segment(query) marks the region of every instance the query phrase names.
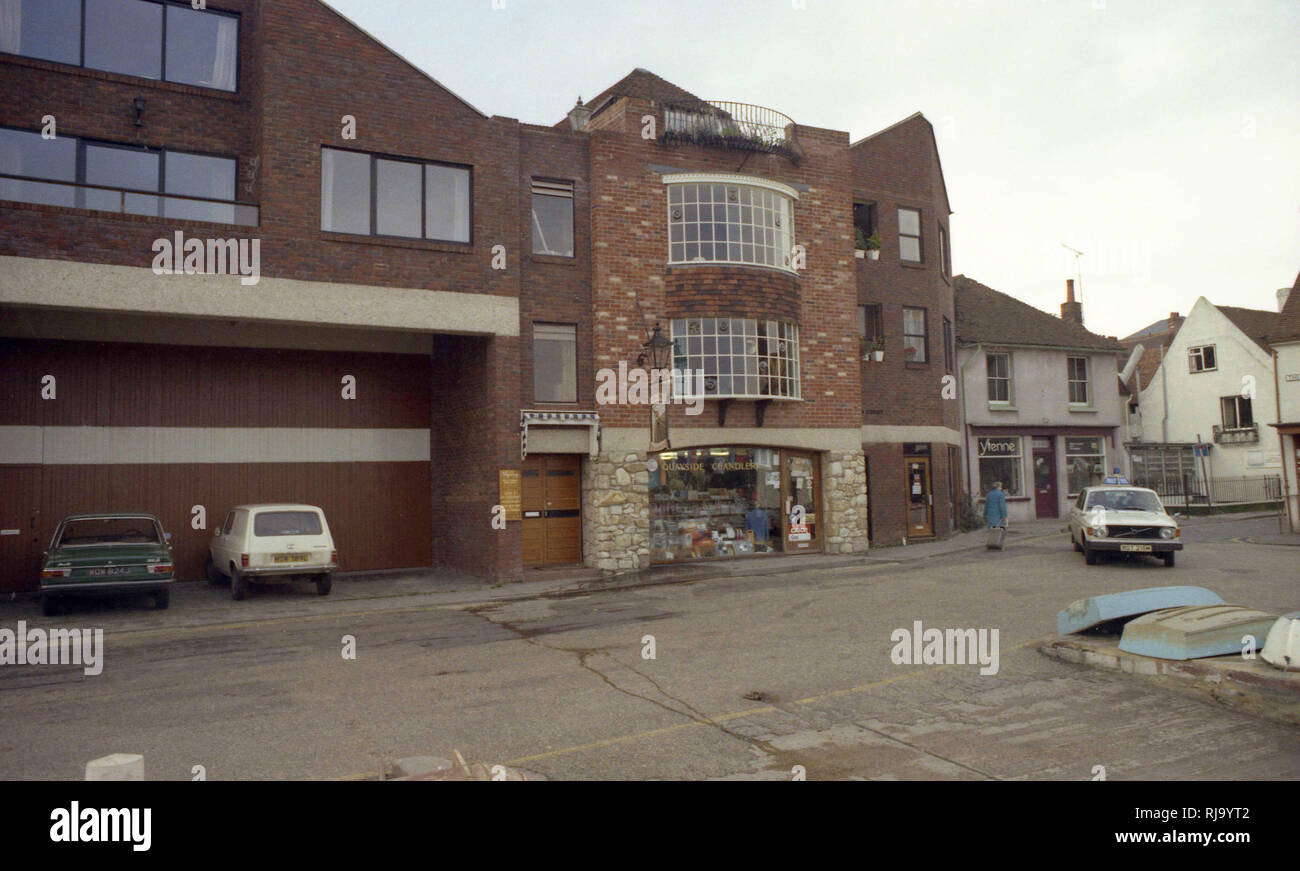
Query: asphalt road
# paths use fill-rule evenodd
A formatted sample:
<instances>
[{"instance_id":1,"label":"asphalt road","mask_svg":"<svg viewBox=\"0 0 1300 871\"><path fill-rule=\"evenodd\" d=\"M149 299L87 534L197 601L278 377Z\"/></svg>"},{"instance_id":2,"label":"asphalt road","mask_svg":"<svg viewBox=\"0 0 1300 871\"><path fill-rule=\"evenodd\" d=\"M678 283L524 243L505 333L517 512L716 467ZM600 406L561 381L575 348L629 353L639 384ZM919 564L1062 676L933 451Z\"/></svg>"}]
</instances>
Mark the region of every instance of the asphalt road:
<instances>
[{"instance_id":1,"label":"asphalt road","mask_svg":"<svg viewBox=\"0 0 1300 871\"><path fill-rule=\"evenodd\" d=\"M186 604L229 599L224 591L188 584L144 628L130 605L65 613L58 625L106 627L104 673L90 677L74 666L0 666L0 778L80 779L85 761L113 752L143 753L149 779L190 779L197 764L213 779L372 778L398 756L463 754L470 761L505 764L554 779L787 779L802 765L808 779L1091 779L1100 765L1109 779L1300 779L1300 732L1143 679L1050 660L1036 651L1036 642L1054 633L1056 611L1079 596L1171 583L1207 585L1228 600L1281 612L1300 608L1296 549L1232 543L1224 530L1189 544L1173 570L1147 558L1087 567L1061 534L1019 544L1002 553L970 551L907 563L843 567L481 603L405 594L347 601L345 581L328 600L301 590L273 590L221 607L207 623L185 620ZM983 676L978 665L895 665L890 634L919 620L927 628L998 629L1000 657L998 673ZM0 605L0 626L51 625L30 602ZM344 635L356 638L356 660L343 658ZM655 659L642 657L647 635L655 637Z\"/></svg>"}]
</instances>

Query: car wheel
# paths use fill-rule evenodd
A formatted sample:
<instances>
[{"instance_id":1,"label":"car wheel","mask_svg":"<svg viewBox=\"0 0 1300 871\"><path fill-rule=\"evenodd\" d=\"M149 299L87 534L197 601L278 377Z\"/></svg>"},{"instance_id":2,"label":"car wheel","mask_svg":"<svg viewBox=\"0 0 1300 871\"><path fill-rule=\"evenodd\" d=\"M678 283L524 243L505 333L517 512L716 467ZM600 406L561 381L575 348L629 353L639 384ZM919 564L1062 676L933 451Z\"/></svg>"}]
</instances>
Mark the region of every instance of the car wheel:
<instances>
[{"instance_id":1,"label":"car wheel","mask_svg":"<svg viewBox=\"0 0 1300 871\"><path fill-rule=\"evenodd\" d=\"M249 587L249 582L247 578L237 570L232 568L231 581L230 579L232 599L237 601L244 600L247 595Z\"/></svg>"},{"instance_id":2,"label":"car wheel","mask_svg":"<svg viewBox=\"0 0 1300 871\"><path fill-rule=\"evenodd\" d=\"M42 595L42 612L44 616L54 616L58 614L60 610L59 603L56 597L49 595Z\"/></svg>"},{"instance_id":3,"label":"car wheel","mask_svg":"<svg viewBox=\"0 0 1300 871\"><path fill-rule=\"evenodd\" d=\"M158 610L164 610L168 609L170 602L170 590L165 589L154 593L155 607Z\"/></svg>"},{"instance_id":4,"label":"car wheel","mask_svg":"<svg viewBox=\"0 0 1300 871\"><path fill-rule=\"evenodd\" d=\"M1171 551L1162 555L1166 567L1175 567L1175 553Z\"/></svg>"},{"instance_id":5,"label":"car wheel","mask_svg":"<svg viewBox=\"0 0 1300 871\"><path fill-rule=\"evenodd\" d=\"M224 575L218 570L210 557L208 557L205 563L205 574L209 583L213 585L217 585L223 583L226 579Z\"/></svg>"},{"instance_id":6,"label":"car wheel","mask_svg":"<svg viewBox=\"0 0 1300 871\"><path fill-rule=\"evenodd\" d=\"M330 594L332 586L332 576L329 574L323 574L318 577L315 582L316 586L317 594L321 596L326 596Z\"/></svg>"},{"instance_id":7,"label":"car wheel","mask_svg":"<svg viewBox=\"0 0 1300 871\"><path fill-rule=\"evenodd\" d=\"M1085 546L1082 550L1085 559L1085 563L1090 566L1095 566L1098 562L1098 553L1092 549Z\"/></svg>"}]
</instances>

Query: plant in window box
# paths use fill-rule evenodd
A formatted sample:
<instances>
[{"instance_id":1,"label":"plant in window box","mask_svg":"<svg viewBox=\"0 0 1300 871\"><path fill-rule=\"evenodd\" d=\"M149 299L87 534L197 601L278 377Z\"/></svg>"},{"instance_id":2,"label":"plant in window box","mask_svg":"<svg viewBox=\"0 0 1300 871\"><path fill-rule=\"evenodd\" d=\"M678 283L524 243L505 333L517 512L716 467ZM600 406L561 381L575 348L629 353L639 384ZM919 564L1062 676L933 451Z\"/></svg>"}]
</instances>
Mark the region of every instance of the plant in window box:
<instances>
[{"instance_id":1,"label":"plant in window box","mask_svg":"<svg viewBox=\"0 0 1300 871\"><path fill-rule=\"evenodd\" d=\"M859 344L861 356L863 361L871 360L875 362L880 362L883 360L884 348L883 342L875 341L866 337L859 337Z\"/></svg>"},{"instance_id":2,"label":"plant in window box","mask_svg":"<svg viewBox=\"0 0 1300 871\"><path fill-rule=\"evenodd\" d=\"M866 256L870 259L875 260L879 259L882 241L877 230L874 230L870 236L865 238L863 247L865 248Z\"/></svg>"}]
</instances>

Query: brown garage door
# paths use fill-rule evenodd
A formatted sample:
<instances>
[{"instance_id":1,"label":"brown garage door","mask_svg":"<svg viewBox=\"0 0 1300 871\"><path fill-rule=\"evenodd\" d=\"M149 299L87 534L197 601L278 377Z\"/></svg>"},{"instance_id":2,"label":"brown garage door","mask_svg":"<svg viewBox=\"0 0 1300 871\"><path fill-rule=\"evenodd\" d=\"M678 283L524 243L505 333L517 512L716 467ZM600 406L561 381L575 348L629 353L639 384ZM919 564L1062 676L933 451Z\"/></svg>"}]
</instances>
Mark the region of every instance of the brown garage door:
<instances>
[{"instance_id":1,"label":"brown garage door","mask_svg":"<svg viewBox=\"0 0 1300 871\"><path fill-rule=\"evenodd\" d=\"M523 564L528 566L577 564L581 562L580 471L580 457L572 455L534 455L527 458L522 471L523 533Z\"/></svg>"},{"instance_id":2,"label":"brown garage door","mask_svg":"<svg viewBox=\"0 0 1300 871\"><path fill-rule=\"evenodd\" d=\"M39 588L40 559L42 551L37 514L39 509L41 472L40 466L0 466L0 592L16 592L33 591Z\"/></svg>"}]
</instances>

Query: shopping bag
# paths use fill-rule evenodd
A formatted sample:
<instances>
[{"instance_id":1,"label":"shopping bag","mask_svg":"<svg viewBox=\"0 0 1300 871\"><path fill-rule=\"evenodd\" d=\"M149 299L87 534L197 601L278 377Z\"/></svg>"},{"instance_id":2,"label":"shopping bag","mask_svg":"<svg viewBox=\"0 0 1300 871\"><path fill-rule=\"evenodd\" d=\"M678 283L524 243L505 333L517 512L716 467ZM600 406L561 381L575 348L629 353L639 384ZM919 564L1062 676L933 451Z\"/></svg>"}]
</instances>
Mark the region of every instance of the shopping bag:
<instances>
[{"instance_id":1,"label":"shopping bag","mask_svg":"<svg viewBox=\"0 0 1300 871\"><path fill-rule=\"evenodd\" d=\"M1006 526L995 526L990 528L986 545L987 549L1003 550L1006 533Z\"/></svg>"}]
</instances>

